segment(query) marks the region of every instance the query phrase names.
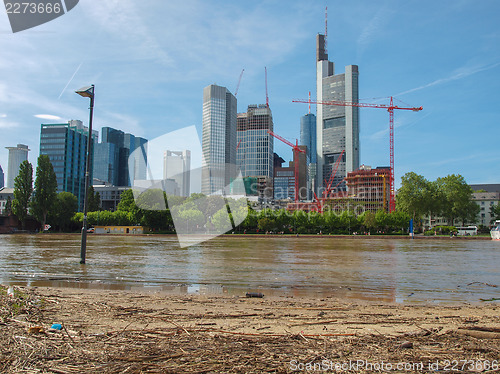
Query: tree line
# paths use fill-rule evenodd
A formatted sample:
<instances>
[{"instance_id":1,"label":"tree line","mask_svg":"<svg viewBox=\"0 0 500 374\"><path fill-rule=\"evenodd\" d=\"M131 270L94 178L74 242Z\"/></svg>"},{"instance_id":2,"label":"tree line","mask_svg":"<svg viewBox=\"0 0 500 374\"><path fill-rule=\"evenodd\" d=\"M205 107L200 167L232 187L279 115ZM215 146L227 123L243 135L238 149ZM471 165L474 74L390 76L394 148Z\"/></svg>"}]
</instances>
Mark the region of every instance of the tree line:
<instances>
[{"instance_id":1,"label":"tree line","mask_svg":"<svg viewBox=\"0 0 500 374\"><path fill-rule=\"evenodd\" d=\"M423 216L442 217L448 221L448 225L452 226L459 222L463 226L467 223L476 223L480 209L479 205L473 200L473 189L466 182L464 176L452 174L445 177L438 178L434 181L429 181L424 177L413 172L408 172L402 178L402 182L396 198L396 206L397 210L408 213L417 223ZM495 205L490 208L490 212L495 219L500 219L500 205Z\"/></svg>"},{"instance_id":2,"label":"tree line","mask_svg":"<svg viewBox=\"0 0 500 374\"><path fill-rule=\"evenodd\" d=\"M270 232L308 234L398 233L406 234L411 217L418 224L424 215L439 216L446 217L451 227L457 219L463 222L475 222L480 208L472 199L472 189L461 175L450 175L431 182L422 176L410 171L402 177L402 183L396 198L396 212L388 213L382 210L375 212L367 211L356 215L353 209L338 213L327 209L323 213L299 211L291 212L284 209L277 210L265 209L261 211L254 211L244 198L240 201L231 200L231 211L226 208L227 200L221 196L206 196L194 193L190 197L170 196L160 190L148 190L135 196L132 189L124 191L115 212L100 210L100 197L91 186L88 195L89 203L88 222L90 226L102 225L107 226L141 225L158 232L175 232L173 214L179 227L186 225L187 230L194 227L206 227L208 231L215 230L227 231L227 215L239 223L233 231L240 233L263 233ZM22 229L29 213L40 222L43 231L45 223L49 223L54 230L69 232L81 229L83 217L83 213L76 213L78 209L77 197L68 192L57 193L57 182L55 173L47 155L41 155L38 159L36 178L33 186L33 167L27 160L22 163L14 184L14 199L6 208L14 213L22 224ZM491 207L491 214L500 220L500 205Z\"/></svg>"}]
</instances>

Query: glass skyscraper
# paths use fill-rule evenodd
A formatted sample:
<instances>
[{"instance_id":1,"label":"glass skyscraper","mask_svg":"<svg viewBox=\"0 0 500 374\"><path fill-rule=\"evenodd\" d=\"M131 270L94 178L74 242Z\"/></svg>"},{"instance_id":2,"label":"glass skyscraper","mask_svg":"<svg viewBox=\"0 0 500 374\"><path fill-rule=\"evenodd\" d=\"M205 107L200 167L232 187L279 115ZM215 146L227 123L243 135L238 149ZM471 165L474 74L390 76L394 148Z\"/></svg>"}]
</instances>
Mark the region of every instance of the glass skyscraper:
<instances>
[{"instance_id":1,"label":"glass skyscraper","mask_svg":"<svg viewBox=\"0 0 500 374\"><path fill-rule=\"evenodd\" d=\"M324 181L329 180L334 165L343 150L345 150L334 181L334 185L342 181L348 173L359 168L359 108L354 106L317 105L316 133L317 137L317 172L318 188L324 187ZM317 34L317 100L322 101L339 100L337 101L359 102L358 89L358 65L353 65L346 66L345 73L335 75L334 63L329 61L325 49L325 35ZM338 187L345 189L345 182Z\"/></svg>"},{"instance_id":2,"label":"glass skyscraper","mask_svg":"<svg viewBox=\"0 0 500 374\"><path fill-rule=\"evenodd\" d=\"M83 210L83 204L85 185L86 158L88 135L88 128L84 126L80 120L72 120L65 124L41 124L40 155L48 155L53 166L57 178L58 192L66 191L72 193L77 197L78 201L79 211ZM97 142L98 133L93 130L93 143ZM93 153L91 149L90 158L92 164L93 160ZM90 180L92 180L92 168L90 168Z\"/></svg>"},{"instance_id":3,"label":"glass skyscraper","mask_svg":"<svg viewBox=\"0 0 500 374\"><path fill-rule=\"evenodd\" d=\"M203 89L203 108L202 151L203 158L202 169L202 187L201 192L204 194L222 194L222 189L229 185L231 181L231 172L236 164L236 129L237 101L235 96L224 87L213 85L209 85Z\"/></svg>"},{"instance_id":4,"label":"glass skyscraper","mask_svg":"<svg viewBox=\"0 0 500 374\"><path fill-rule=\"evenodd\" d=\"M133 181L146 179L147 145L147 140L119 130L109 127L102 127L101 143L95 145L94 156L94 177L97 181L119 186L131 186ZM131 160L130 156L139 146L143 157L137 157Z\"/></svg>"},{"instance_id":5,"label":"glass skyscraper","mask_svg":"<svg viewBox=\"0 0 500 374\"><path fill-rule=\"evenodd\" d=\"M300 144L307 146L307 160L308 164L317 162L317 156L316 151L317 147L316 142L316 116L310 113L301 117L300 124Z\"/></svg>"},{"instance_id":6,"label":"glass skyscraper","mask_svg":"<svg viewBox=\"0 0 500 374\"><path fill-rule=\"evenodd\" d=\"M4 173L2 168L0 164L0 188L3 188L4 186Z\"/></svg>"},{"instance_id":7,"label":"glass skyscraper","mask_svg":"<svg viewBox=\"0 0 500 374\"><path fill-rule=\"evenodd\" d=\"M273 138L268 132L269 130L273 131L273 121L271 109L264 104L259 105L249 105L246 113L239 113L237 117L237 141L239 145L237 152L237 164L241 171L243 176L258 176L273 177L273 172L274 153L273 146Z\"/></svg>"}]
</instances>

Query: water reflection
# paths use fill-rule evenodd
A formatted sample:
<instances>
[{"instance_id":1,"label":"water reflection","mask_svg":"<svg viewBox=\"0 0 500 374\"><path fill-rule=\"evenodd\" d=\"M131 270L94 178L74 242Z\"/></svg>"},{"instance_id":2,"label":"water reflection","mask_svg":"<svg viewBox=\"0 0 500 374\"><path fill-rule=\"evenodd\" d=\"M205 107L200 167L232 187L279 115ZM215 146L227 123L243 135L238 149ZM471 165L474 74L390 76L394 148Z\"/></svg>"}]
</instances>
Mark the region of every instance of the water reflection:
<instances>
[{"instance_id":1,"label":"water reflection","mask_svg":"<svg viewBox=\"0 0 500 374\"><path fill-rule=\"evenodd\" d=\"M173 293L223 293L243 295L248 291L262 291L266 294L310 295L321 297L329 296L390 301L475 301L499 297L497 288L485 285L499 285L500 244L490 241L442 240L386 240L367 238L348 239L279 237L275 238L222 237L183 249L179 248L175 237L157 236L89 236L88 242L87 266L79 265L80 235L47 235L0 235L0 279L2 283L133 290L139 287L145 291Z\"/></svg>"}]
</instances>

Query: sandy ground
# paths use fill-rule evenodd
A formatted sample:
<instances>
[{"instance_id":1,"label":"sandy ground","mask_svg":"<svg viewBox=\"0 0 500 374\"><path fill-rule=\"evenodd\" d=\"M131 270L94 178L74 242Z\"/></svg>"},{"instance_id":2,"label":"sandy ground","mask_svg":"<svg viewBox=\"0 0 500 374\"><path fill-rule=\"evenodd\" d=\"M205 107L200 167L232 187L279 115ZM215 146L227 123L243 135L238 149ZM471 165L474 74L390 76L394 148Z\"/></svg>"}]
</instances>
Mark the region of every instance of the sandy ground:
<instances>
[{"instance_id":1,"label":"sandy ground","mask_svg":"<svg viewBox=\"0 0 500 374\"><path fill-rule=\"evenodd\" d=\"M397 304L347 301L331 298L322 299L283 297L250 298L220 295L172 295L119 291L108 291L62 288L38 288L16 287L13 295L7 295L7 287L0 287L0 373L242 373L343 372L363 373L386 372L400 373L413 372L500 372L500 305L497 301L478 304L449 305ZM63 325L61 330L49 329L55 322Z\"/></svg>"}]
</instances>

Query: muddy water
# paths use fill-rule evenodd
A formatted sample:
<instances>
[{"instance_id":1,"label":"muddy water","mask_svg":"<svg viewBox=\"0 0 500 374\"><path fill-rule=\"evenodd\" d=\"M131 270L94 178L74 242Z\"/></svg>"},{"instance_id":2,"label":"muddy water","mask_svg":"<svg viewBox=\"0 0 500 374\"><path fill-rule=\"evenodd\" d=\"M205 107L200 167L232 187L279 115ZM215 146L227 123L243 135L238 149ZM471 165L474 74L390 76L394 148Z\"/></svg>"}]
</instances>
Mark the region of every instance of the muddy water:
<instances>
[{"instance_id":1,"label":"muddy water","mask_svg":"<svg viewBox=\"0 0 500 374\"><path fill-rule=\"evenodd\" d=\"M500 243L481 240L418 240L392 239L272 238L224 237L183 249L179 249L175 237L161 236L106 236L88 235L87 265L79 265L80 235L0 235L0 282L4 284L22 284L114 289L143 289L162 292L225 293L243 295L248 291L278 294L339 297L404 302L423 301L440 302L477 301L500 297L500 278Z\"/></svg>"}]
</instances>

